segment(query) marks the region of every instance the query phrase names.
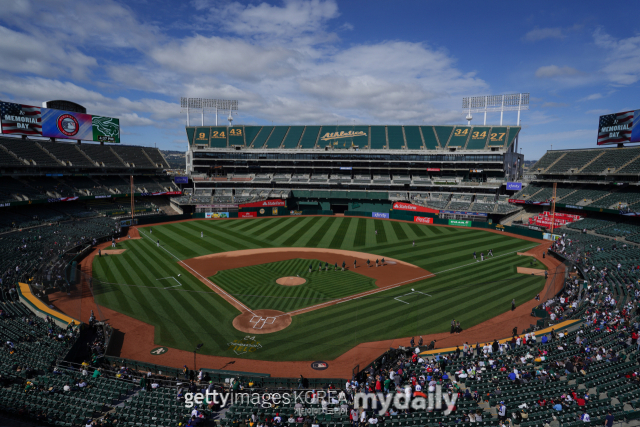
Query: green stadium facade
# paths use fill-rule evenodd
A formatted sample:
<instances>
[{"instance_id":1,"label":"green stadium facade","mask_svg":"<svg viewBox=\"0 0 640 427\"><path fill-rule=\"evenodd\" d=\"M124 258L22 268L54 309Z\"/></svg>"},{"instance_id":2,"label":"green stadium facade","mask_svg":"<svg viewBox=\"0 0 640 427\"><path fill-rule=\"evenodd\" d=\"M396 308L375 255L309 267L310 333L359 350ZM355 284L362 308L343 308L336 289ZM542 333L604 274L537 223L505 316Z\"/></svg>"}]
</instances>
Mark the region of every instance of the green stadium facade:
<instances>
[{"instance_id":1,"label":"green stadium facade","mask_svg":"<svg viewBox=\"0 0 640 427\"><path fill-rule=\"evenodd\" d=\"M315 209L337 213L348 211L386 211L397 201L414 203L440 209L463 211L474 211L500 216L512 209L505 198L507 181L513 181L522 175L523 157L517 153L517 139L521 127L505 126L451 126L314 125L310 126L195 126L186 128L188 144L186 167L190 179L182 197L172 199L183 209L191 209L195 212L233 211L242 203L273 198L289 199L288 208L300 210Z\"/></svg>"}]
</instances>

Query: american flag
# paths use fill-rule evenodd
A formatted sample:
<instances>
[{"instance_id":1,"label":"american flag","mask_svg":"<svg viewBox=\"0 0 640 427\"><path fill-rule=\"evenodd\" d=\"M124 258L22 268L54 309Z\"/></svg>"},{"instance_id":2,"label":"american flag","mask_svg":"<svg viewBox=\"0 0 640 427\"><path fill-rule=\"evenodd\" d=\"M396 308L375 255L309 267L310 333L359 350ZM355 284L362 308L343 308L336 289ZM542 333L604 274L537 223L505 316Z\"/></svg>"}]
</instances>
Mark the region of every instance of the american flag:
<instances>
[{"instance_id":1,"label":"american flag","mask_svg":"<svg viewBox=\"0 0 640 427\"><path fill-rule=\"evenodd\" d=\"M626 112L600 116L598 137L597 144L599 145L629 142L631 134L634 115L634 111L630 111ZM612 136L612 132L615 136Z\"/></svg>"},{"instance_id":2,"label":"american flag","mask_svg":"<svg viewBox=\"0 0 640 427\"><path fill-rule=\"evenodd\" d=\"M31 135L42 135L41 111L41 107L36 107L12 103L0 103L0 115L2 123L2 133L8 134Z\"/></svg>"}]
</instances>

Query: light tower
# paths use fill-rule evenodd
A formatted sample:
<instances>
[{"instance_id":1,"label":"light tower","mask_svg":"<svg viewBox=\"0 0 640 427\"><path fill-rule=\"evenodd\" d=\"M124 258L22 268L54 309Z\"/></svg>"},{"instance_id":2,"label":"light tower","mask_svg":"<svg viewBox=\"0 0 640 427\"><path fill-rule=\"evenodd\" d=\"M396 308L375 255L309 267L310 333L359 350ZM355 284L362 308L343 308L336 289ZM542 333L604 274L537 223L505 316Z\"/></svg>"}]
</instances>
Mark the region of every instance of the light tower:
<instances>
[{"instance_id":1,"label":"light tower","mask_svg":"<svg viewBox=\"0 0 640 427\"><path fill-rule=\"evenodd\" d=\"M221 112L223 114L229 111L229 125L231 126L232 119L231 114L237 114L238 108L238 100L207 99L197 98L191 98L181 97L181 112L187 112L187 126L190 126L190 112L194 110L201 112L202 117L201 124L204 127L204 115L205 111L215 113L215 126L218 126L218 116Z\"/></svg>"},{"instance_id":2,"label":"light tower","mask_svg":"<svg viewBox=\"0 0 640 427\"><path fill-rule=\"evenodd\" d=\"M462 107L463 111L468 112L467 118L470 122L471 113L484 113L484 125L486 125L487 112L500 112L500 124L502 127L503 121L503 113L506 111L518 111L517 126L520 126L520 111L529 110L529 93L520 93L518 94L513 94L489 96L480 96L463 98Z\"/></svg>"}]
</instances>

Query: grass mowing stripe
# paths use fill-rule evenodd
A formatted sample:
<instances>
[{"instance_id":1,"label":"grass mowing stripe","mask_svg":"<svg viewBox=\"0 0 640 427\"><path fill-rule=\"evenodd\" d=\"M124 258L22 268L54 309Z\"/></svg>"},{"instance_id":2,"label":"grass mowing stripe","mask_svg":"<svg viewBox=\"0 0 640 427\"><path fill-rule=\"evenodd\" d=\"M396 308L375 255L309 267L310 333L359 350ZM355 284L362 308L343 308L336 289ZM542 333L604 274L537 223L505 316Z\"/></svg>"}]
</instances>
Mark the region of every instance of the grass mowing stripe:
<instances>
[{"instance_id":1,"label":"grass mowing stripe","mask_svg":"<svg viewBox=\"0 0 640 427\"><path fill-rule=\"evenodd\" d=\"M376 231L377 229L377 234L375 235L376 239L376 243L380 244L385 243L387 243L387 238L385 229L383 221L379 219L374 219L374 226Z\"/></svg>"},{"instance_id":2,"label":"grass mowing stripe","mask_svg":"<svg viewBox=\"0 0 640 427\"><path fill-rule=\"evenodd\" d=\"M264 225L253 230L252 234L258 236L271 230L278 228L282 225L288 223L288 217L279 218L274 220L268 221L264 221Z\"/></svg>"},{"instance_id":3,"label":"grass mowing stripe","mask_svg":"<svg viewBox=\"0 0 640 427\"><path fill-rule=\"evenodd\" d=\"M339 248L342 244L349 226L353 220L353 218L341 218L341 222L329 246L331 248Z\"/></svg>"},{"instance_id":4,"label":"grass mowing stripe","mask_svg":"<svg viewBox=\"0 0 640 427\"><path fill-rule=\"evenodd\" d=\"M395 221L391 221L391 227L393 227L393 232L397 234L396 235L398 238L398 240L405 240L407 237L407 235L402 228L402 223Z\"/></svg>"},{"instance_id":5,"label":"grass mowing stripe","mask_svg":"<svg viewBox=\"0 0 640 427\"><path fill-rule=\"evenodd\" d=\"M286 227L284 227L287 231L284 233L289 233L294 227L298 227L302 221L307 218L301 217L294 217L289 219L286 223ZM267 241L272 242L283 235L282 231L278 229L263 237L264 240Z\"/></svg>"},{"instance_id":6,"label":"grass mowing stripe","mask_svg":"<svg viewBox=\"0 0 640 427\"><path fill-rule=\"evenodd\" d=\"M302 240L310 230L320 219L320 217L313 217L304 223L301 228L305 229L305 231L300 233L293 232L290 237L285 240L282 244L284 247L291 246L296 247L295 243L299 241L302 237Z\"/></svg>"},{"instance_id":7,"label":"grass mowing stripe","mask_svg":"<svg viewBox=\"0 0 640 427\"><path fill-rule=\"evenodd\" d=\"M353 242L353 246L363 246L366 244L367 220L361 218L357 218L357 227L355 237Z\"/></svg>"}]
</instances>

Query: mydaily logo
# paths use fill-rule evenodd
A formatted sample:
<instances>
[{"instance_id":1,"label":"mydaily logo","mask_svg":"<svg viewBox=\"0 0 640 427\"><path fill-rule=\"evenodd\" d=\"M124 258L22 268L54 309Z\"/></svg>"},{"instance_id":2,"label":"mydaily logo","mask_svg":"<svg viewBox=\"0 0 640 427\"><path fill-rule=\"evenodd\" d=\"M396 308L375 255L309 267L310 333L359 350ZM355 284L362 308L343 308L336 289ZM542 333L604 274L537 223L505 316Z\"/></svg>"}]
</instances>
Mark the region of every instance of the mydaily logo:
<instances>
[{"instance_id":1,"label":"mydaily logo","mask_svg":"<svg viewBox=\"0 0 640 427\"><path fill-rule=\"evenodd\" d=\"M216 390L210 391L203 393L193 393L189 392L184 395L186 408L192 408L197 405L207 404L212 402L223 407L232 404L249 404L259 407L269 408L273 405L288 404L292 403L296 404L309 405L317 404L321 399L336 400L339 394L336 390L301 391L269 393L245 392L227 392L221 393ZM360 408L376 410L381 416L391 409L399 411L410 409L417 411L438 411L442 410L444 415L449 415L454 408L457 400L457 393L452 393L451 398L447 392L443 394L441 386L437 385L434 392L424 393L416 392L411 395L404 393L355 393L353 400L353 405L356 410Z\"/></svg>"}]
</instances>

